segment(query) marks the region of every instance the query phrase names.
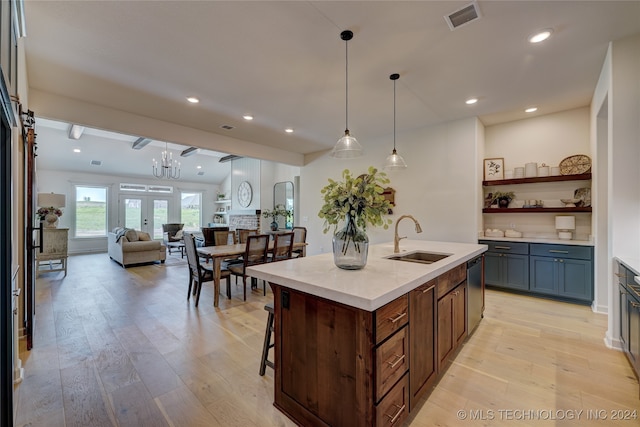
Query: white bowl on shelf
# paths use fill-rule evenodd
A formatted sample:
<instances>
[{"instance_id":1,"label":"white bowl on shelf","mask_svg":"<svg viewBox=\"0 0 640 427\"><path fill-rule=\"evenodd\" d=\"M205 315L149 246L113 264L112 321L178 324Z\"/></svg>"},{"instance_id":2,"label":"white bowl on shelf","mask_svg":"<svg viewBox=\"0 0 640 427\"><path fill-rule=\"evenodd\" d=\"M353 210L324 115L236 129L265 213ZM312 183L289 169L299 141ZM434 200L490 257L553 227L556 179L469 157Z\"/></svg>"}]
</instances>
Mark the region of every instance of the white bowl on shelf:
<instances>
[{"instance_id":1,"label":"white bowl on shelf","mask_svg":"<svg viewBox=\"0 0 640 427\"><path fill-rule=\"evenodd\" d=\"M582 200L580 199L561 199L561 202L565 204L565 207L576 207L576 203L580 202Z\"/></svg>"},{"instance_id":2,"label":"white bowl on shelf","mask_svg":"<svg viewBox=\"0 0 640 427\"><path fill-rule=\"evenodd\" d=\"M509 230L505 230L504 235L505 237L514 238L521 238L522 236L522 232L519 232L515 230L507 229Z\"/></svg>"},{"instance_id":3,"label":"white bowl on shelf","mask_svg":"<svg viewBox=\"0 0 640 427\"><path fill-rule=\"evenodd\" d=\"M504 233L502 230L496 229L488 229L484 232L486 238L487 237L504 237Z\"/></svg>"}]
</instances>

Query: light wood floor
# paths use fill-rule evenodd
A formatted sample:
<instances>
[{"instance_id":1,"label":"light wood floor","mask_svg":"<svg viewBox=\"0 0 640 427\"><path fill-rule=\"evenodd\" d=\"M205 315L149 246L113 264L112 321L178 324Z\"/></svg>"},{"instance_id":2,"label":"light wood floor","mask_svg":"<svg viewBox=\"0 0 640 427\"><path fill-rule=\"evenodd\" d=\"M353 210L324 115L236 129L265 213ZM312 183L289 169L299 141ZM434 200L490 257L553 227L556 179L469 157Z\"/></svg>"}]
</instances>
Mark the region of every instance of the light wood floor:
<instances>
[{"instance_id":1,"label":"light wood floor","mask_svg":"<svg viewBox=\"0 0 640 427\"><path fill-rule=\"evenodd\" d=\"M212 308L213 294L211 287L204 288L198 309L186 300L187 268L178 255L171 255L166 263L123 269L103 254L70 257L67 277L59 273L42 274L37 283L37 318L34 350L21 354L26 376L17 391L17 426L290 426L294 424L273 407L273 370L261 377L257 374L267 315L263 308L272 295L254 291L243 304L241 287L234 288L232 301L221 295L219 309ZM610 421L616 410L639 410L638 384L623 354L606 348L603 343L607 316L593 314L588 308L488 290L486 316L431 395L409 419L409 426L640 426L640 420Z\"/></svg>"}]
</instances>

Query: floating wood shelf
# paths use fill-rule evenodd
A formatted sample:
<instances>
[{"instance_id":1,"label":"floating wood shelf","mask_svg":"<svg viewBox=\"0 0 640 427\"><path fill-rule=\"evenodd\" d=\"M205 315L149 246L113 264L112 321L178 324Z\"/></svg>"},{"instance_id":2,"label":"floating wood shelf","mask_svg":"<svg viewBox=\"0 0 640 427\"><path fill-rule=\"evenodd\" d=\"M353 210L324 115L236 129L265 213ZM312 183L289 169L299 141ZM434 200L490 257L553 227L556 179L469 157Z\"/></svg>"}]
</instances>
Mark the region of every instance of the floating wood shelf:
<instances>
[{"instance_id":1,"label":"floating wood shelf","mask_svg":"<svg viewBox=\"0 0 640 427\"><path fill-rule=\"evenodd\" d=\"M583 173L585 174L551 176L541 177L522 178L501 180L483 181L483 186L511 185L512 184L540 183L549 182L568 181L591 180L593 175L590 173Z\"/></svg>"},{"instance_id":2,"label":"floating wood shelf","mask_svg":"<svg viewBox=\"0 0 640 427\"><path fill-rule=\"evenodd\" d=\"M592 213L592 207L554 207L552 208L485 208L481 211L484 213L552 213Z\"/></svg>"}]
</instances>

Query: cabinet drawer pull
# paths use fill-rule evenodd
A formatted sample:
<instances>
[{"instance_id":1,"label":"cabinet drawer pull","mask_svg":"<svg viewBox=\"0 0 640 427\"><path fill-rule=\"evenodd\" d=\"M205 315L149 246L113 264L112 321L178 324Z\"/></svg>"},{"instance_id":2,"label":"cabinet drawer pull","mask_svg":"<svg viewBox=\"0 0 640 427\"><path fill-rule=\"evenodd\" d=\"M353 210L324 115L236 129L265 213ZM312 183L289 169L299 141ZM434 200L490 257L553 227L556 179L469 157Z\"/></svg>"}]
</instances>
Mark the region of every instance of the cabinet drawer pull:
<instances>
[{"instance_id":1,"label":"cabinet drawer pull","mask_svg":"<svg viewBox=\"0 0 640 427\"><path fill-rule=\"evenodd\" d=\"M640 308L640 304L630 301L631 306L634 308Z\"/></svg>"},{"instance_id":2,"label":"cabinet drawer pull","mask_svg":"<svg viewBox=\"0 0 640 427\"><path fill-rule=\"evenodd\" d=\"M394 317L389 317L388 320L393 323L395 323L407 315L407 313L405 312L401 313L397 313L397 315L394 319Z\"/></svg>"},{"instance_id":3,"label":"cabinet drawer pull","mask_svg":"<svg viewBox=\"0 0 640 427\"><path fill-rule=\"evenodd\" d=\"M640 297L640 292L633 287L630 287L631 291L637 296Z\"/></svg>"},{"instance_id":4,"label":"cabinet drawer pull","mask_svg":"<svg viewBox=\"0 0 640 427\"><path fill-rule=\"evenodd\" d=\"M569 251L559 250L549 250L550 253L554 253L569 254Z\"/></svg>"},{"instance_id":5,"label":"cabinet drawer pull","mask_svg":"<svg viewBox=\"0 0 640 427\"><path fill-rule=\"evenodd\" d=\"M390 366L389 367L393 369L394 368L401 362L405 359L405 355L404 354L402 355L395 355L396 360L392 362L387 361L386 363Z\"/></svg>"},{"instance_id":6,"label":"cabinet drawer pull","mask_svg":"<svg viewBox=\"0 0 640 427\"><path fill-rule=\"evenodd\" d=\"M423 294L428 292L433 289L433 286L430 287L426 289L423 289L422 292Z\"/></svg>"},{"instance_id":7,"label":"cabinet drawer pull","mask_svg":"<svg viewBox=\"0 0 640 427\"><path fill-rule=\"evenodd\" d=\"M625 274L615 273L613 273L617 276L620 277L625 277Z\"/></svg>"},{"instance_id":8,"label":"cabinet drawer pull","mask_svg":"<svg viewBox=\"0 0 640 427\"><path fill-rule=\"evenodd\" d=\"M493 248L497 249L510 250L511 248L512 247L504 246L496 246Z\"/></svg>"},{"instance_id":9,"label":"cabinet drawer pull","mask_svg":"<svg viewBox=\"0 0 640 427\"><path fill-rule=\"evenodd\" d=\"M400 415L405 409L406 405L398 406L400 405L394 404L394 408L395 406L397 408L397 412L393 415L385 414L389 419L389 423L391 424L395 423L398 419Z\"/></svg>"}]
</instances>

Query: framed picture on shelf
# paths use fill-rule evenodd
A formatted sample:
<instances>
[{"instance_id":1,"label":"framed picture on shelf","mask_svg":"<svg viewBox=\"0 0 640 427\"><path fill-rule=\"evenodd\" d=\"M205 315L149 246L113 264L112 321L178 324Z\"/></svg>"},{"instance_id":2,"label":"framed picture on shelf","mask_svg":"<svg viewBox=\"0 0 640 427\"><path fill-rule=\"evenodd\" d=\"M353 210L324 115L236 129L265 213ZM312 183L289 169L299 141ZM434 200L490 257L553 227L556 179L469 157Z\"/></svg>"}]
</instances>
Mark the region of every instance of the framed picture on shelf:
<instances>
[{"instance_id":1,"label":"framed picture on shelf","mask_svg":"<svg viewBox=\"0 0 640 427\"><path fill-rule=\"evenodd\" d=\"M499 180L504 180L504 158L489 158L484 160L484 181Z\"/></svg>"}]
</instances>

